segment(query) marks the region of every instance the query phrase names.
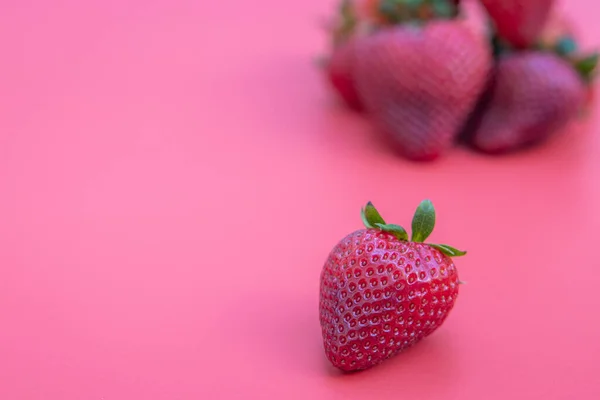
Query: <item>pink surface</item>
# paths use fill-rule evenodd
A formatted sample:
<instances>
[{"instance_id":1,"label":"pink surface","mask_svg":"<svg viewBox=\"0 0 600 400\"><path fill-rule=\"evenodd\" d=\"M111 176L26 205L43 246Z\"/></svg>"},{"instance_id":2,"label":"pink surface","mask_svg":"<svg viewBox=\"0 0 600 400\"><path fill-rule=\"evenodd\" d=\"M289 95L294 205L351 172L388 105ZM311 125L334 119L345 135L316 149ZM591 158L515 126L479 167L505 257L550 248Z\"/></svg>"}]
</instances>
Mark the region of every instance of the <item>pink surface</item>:
<instances>
[{"instance_id":1,"label":"pink surface","mask_svg":"<svg viewBox=\"0 0 600 400\"><path fill-rule=\"evenodd\" d=\"M600 142L597 113L592 114L587 131L578 130L534 151L506 158L490 158L458 150L435 164L411 164L384 151L366 122L336 106L311 62L324 46L318 19L332 8L333 2L162 0L147 1L8 0L0 7L0 400L309 399L600 399L600 312L597 232L600 225ZM389 220L407 225L418 201L429 196L438 208L439 224L432 238L471 251L467 258L457 260L461 278L467 282L450 317L441 330L405 354L363 373L345 376L331 369L323 354L318 319L318 278L329 249L345 234L360 227L359 206L372 199ZM570 1L568 12L582 24L585 40L598 38L592 1Z\"/></svg>"}]
</instances>

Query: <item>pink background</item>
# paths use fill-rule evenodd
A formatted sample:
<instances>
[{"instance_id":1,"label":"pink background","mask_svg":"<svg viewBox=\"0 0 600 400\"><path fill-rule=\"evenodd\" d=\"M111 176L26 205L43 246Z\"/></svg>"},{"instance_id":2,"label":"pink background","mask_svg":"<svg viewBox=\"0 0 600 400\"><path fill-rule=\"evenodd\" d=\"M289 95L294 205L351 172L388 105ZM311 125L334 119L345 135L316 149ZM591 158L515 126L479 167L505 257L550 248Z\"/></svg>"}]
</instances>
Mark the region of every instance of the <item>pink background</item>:
<instances>
[{"instance_id":1,"label":"pink background","mask_svg":"<svg viewBox=\"0 0 600 400\"><path fill-rule=\"evenodd\" d=\"M485 157L460 149L434 164L410 164L385 151L365 120L338 107L311 61L325 46L318 22L336 4L330 1L158 0L151 1L7 0L0 7L0 400L309 399L600 399L600 320L598 230L600 226L600 141L596 111L586 126L531 152L501 158ZM360 227L359 208L371 199L390 221L407 225L419 200L430 197L438 208L438 227L432 238L470 251L468 257L457 260L461 278L467 281L452 315L440 331L405 354L363 373L345 376L332 369L323 355L318 318L318 279L329 249L345 234ZM568 13L581 23L585 41L599 38L593 1L569 1Z\"/></svg>"}]
</instances>

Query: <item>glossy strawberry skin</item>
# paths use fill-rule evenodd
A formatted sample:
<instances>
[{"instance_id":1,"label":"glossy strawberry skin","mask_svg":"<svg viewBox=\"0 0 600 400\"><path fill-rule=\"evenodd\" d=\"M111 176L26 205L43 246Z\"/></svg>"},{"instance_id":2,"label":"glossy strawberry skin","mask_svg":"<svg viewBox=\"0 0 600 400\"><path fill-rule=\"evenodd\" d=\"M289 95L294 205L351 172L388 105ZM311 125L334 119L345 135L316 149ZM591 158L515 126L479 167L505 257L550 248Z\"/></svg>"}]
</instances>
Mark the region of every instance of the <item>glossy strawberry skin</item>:
<instances>
[{"instance_id":1,"label":"glossy strawberry skin","mask_svg":"<svg viewBox=\"0 0 600 400\"><path fill-rule=\"evenodd\" d=\"M494 22L500 36L517 48L527 48L533 45L540 35L552 11L555 0L481 0Z\"/></svg>"},{"instance_id":2,"label":"glossy strawberry skin","mask_svg":"<svg viewBox=\"0 0 600 400\"><path fill-rule=\"evenodd\" d=\"M471 28L458 21L443 21L428 22L423 27L399 26L381 31L363 40L357 48L357 58L355 74L357 89L366 109L377 127L395 148L405 157L415 160L432 160L438 158L451 146L473 108L484 86L491 68L492 60L489 47L481 37L476 36Z\"/></svg>"},{"instance_id":3,"label":"glossy strawberry skin","mask_svg":"<svg viewBox=\"0 0 600 400\"><path fill-rule=\"evenodd\" d=\"M440 327L454 306L459 290L458 274L452 259L426 244L401 241L389 233L371 229L363 229L349 235L339 242L331 252L321 273L320 292L320 320L326 356L334 366L344 371L364 370L378 364L417 343Z\"/></svg>"},{"instance_id":4,"label":"glossy strawberry skin","mask_svg":"<svg viewBox=\"0 0 600 400\"><path fill-rule=\"evenodd\" d=\"M530 51L515 53L501 57L498 63L491 95L472 140L475 147L487 153L499 153L513 151L545 140L556 134L572 120L586 101L587 89L582 80L573 67L563 59L551 53Z\"/></svg>"},{"instance_id":5,"label":"glossy strawberry skin","mask_svg":"<svg viewBox=\"0 0 600 400\"><path fill-rule=\"evenodd\" d=\"M337 46L333 51L330 59L326 67L326 74L329 81L332 86L343 102L350 108L357 111L361 111L363 106L356 90L354 76L355 52L356 47L355 43L357 39L351 39L346 42Z\"/></svg>"}]
</instances>

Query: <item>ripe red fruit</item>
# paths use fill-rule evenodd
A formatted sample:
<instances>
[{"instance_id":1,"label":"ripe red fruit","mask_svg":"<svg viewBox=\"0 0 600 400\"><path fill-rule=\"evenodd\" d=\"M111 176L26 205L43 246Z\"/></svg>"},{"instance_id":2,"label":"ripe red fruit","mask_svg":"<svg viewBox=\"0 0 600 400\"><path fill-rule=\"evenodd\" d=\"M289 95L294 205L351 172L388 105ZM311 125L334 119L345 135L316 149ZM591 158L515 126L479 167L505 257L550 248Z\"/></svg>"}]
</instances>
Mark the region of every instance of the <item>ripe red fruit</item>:
<instances>
[{"instance_id":1,"label":"ripe red fruit","mask_svg":"<svg viewBox=\"0 0 600 400\"><path fill-rule=\"evenodd\" d=\"M358 39L351 39L339 45L334 49L326 66L327 78L344 103L351 108L358 111L362 110L363 106L356 90L353 71L355 62L355 41Z\"/></svg>"},{"instance_id":2,"label":"ripe red fruit","mask_svg":"<svg viewBox=\"0 0 600 400\"><path fill-rule=\"evenodd\" d=\"M555 0L481 0L495 24L500 37L518 48L527 48L533 45L538 39L552 11Z\"/></svg>"},{"instance_id":3,"label":"ripe red fruit","mask_svg":"<svg viewBox=\"0 0 600 400\"><path fill-rule=\"evenodd\" d=\"M401 352L431 334L442 325L453 308L458 295L459 282L457 270L450 257L467 254L448 246L423 243L432 231L435 223L435 211L430 201L425 200L417 209L412 225L413 232L411 242L404 228L396 225L386 224L372 204L368 203L362 214L366 228L352 233L344 238L333 248L322 270L320 285L320 321L326 356L334 366L344 371L354 371L367 369Z\"/></svg>"},{"instance_id":4,"label":"ripe red fruit","mask_svg":"<svg viewBox=\"0 0 600 400\"><path fill-rule=\"evenodd\" d=\"M569 62L550 52L528 51L501 56L498 62L496 74L491 96L472 139L473 145L480 150L490 153L498 153L514 150L540 142L553 136L568 124L578 113L585 101L587 89L583 79Z\"/></svg>"},{"instance_id":5,"label":"ripe red fruit","mask_svg":"<svg viewBox=\"0 0 600 400\"><path fill-rule=\"evenodd\" d=\"M476 36L471 28L456 20L434 20L421 26L401 25L380 31L362 40L357 47L357 58L355 76L358 93L376 125L405 157L415 160L434 160L453 144L454 140L473 108L485 84L492 62L489 46L481 37Z\"/></svg>"}]
</instances>

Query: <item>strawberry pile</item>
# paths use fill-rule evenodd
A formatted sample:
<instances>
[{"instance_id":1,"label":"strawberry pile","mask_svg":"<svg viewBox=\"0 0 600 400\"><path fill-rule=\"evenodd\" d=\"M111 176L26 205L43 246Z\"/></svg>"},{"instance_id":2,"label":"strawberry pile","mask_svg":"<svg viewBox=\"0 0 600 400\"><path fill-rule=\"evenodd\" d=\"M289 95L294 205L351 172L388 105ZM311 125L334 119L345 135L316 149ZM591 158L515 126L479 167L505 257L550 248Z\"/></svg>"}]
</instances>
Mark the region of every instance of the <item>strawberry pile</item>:
<instances>
[{"instance_id":1,"label":"strawberry pile","mask_svg":"<svg viewBox=\"0 0 600 400\"><path fill-rule=\"evenodd\" d=\"M479 0L485 19L484 29L476 29L471 12L465 12L468 1L450 0L343 0L330 31L331 51L324 65L325 74L331 87L349 108L365 114L389 144L405 157L412 160L433 160L441 156L458 143L466 143L475 149L488 153L503 153L515 151L541 143L559 133L589 105L593 90L593 80L598 60L598 54L586 54L580 51L571 27L554 11L554 0Z\"/></svg>"}]
</instances>

